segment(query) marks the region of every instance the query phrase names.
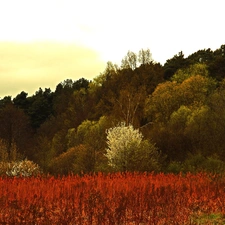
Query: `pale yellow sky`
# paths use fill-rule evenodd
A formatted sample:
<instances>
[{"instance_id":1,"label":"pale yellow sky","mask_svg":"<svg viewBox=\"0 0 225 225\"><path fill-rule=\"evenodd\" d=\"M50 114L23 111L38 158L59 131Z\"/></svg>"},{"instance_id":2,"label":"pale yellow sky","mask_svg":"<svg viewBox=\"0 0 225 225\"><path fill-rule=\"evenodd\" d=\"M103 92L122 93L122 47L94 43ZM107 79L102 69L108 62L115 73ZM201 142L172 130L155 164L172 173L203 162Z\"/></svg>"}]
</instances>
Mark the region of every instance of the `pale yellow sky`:
<instances>
[{"instance_id":1,"label":"pale yellow sky","mask_svg":"<svg viewBox=\"0 0 225 225\"><path fill-rule=\"evenodd\" d=\"M225 19L224 6L224 0L137 0L81 0L0 0L0 98L9 95L14 96L25 90L30 96L41 87L44 88L49 87L54 91L57 84L67 78L75 80L81 78L92 79L101 73L104 69L107 61L119 64L129 50L137 52L142 48L149 48L155 61L162 63L182 50L186 56L198 50L206 48L216 49L225 43L225 36L224 23Z\"/></svg>"}]
</instances>

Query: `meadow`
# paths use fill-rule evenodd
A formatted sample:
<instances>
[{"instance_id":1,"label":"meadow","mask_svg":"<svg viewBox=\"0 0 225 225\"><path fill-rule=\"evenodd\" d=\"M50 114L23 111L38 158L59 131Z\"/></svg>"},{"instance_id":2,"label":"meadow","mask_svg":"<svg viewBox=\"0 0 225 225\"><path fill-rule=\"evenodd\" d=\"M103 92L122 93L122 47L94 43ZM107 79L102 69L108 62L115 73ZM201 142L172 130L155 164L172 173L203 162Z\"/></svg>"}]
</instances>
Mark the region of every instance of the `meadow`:
<instances>
[{"instance_id":1,"label":"meadow","mask_svg":"<svg viewBox=\"0 0 225 225\"><path fill-rule=\"evenodd\" d=\"M162 173L158 174L150 173L118 173L106 174L98 173L98 174L78 176L74 175L59 177L47 176L25 177L0 177L0 224L27 224L46 225L51 224L102 225L146 224L159 225L188 224L192 225L197 224L225 224L225 178L218 175L211 175L204 173L193 174L189 173L185 174L166 174Z\"/></svg>"}]
</instances>

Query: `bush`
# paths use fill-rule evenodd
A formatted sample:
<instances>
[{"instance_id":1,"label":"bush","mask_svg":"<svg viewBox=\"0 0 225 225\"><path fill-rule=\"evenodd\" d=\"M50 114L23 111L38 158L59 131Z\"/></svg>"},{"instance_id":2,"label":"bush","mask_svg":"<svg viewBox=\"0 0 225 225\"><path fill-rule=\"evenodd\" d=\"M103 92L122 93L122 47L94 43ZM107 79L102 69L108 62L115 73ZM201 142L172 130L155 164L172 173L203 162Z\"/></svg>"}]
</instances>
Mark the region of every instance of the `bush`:
<instances>
[{"instance_id":1,"label":"bush","mask_svg":"<svg viewBox=\"0 0 225 225\"><path fill-rule=\"evenodd\" d=\"M225 163L221 160L215 155L208 157L203 156L203 155L199 153L194 155L189 155L187 159L182 163L178 162L172 162L168 165L166 173L167 172L171 173L169 172L176 173L182 172L186 173L189 172L193 173L204 172L216 174L224 173L225 171Z\"/></svg>"},{"instance_id":2,"label":"bush","mask_svg":"<svg viewBox=\"0 0 225 225\"><path fill-rule=\"evenodd\" d=\"M212 173L224 173L225 171L225 163L221 160L215 155L208 157L206 157L202 155L200 153L195 155L189 156L190 157L186 160L185 161L183 167L183 171L186 172L193 172L193 173L202 171Z\"/></svg>"},{"instance_id":3,"label":"bush","mask_svg":"<svg viewBox=\"0 0 225 225\"><path fill-rule=\"evenodd\" d=\"M174 161L173 161L172 162L171 161L167 167L167 168L166 172L169 173L179 174L182 170L182 163Z\"/></svg>"},{"instance_id":4,"label":"bush","mask_svg":"<svg viewBox=\"0 0 225 225\"><path fill-rule=\"evenodd\" d=\"M0 175L6 175L11 177L14 176L21 176L26 177L35 176L41 173L41 170L39 166L33 162L29 160L21 160L23 161L13 162L0 162Z\"/></svg>"},{"instance_id":5,"label":"bush","mask_svg":"<svg viewBox=\"0 0 225 225\"><path fill-rule=\"evenodd\" d=\"M94 150L88 145L79 145L68 149L68 150L57 157L53 158L49 164L49 168L48 169L51 174L58 175L67 175L71 173L75 173L76 174L81 173L85 173L94 172L95 160Z\"/></svg>"}]
</instances>

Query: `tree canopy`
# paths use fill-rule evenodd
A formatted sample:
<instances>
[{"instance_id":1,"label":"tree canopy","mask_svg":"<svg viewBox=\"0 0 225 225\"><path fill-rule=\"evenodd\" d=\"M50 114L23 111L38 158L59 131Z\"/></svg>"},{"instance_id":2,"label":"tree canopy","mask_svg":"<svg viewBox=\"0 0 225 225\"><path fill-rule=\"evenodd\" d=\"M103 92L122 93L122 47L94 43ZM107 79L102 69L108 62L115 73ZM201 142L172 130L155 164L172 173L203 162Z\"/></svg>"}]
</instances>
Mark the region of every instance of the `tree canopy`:
<instances>
[{"instance_id":1,"label":"tree canopy","mask_svg":"<svg viewBox=\"0 0 225 225\"><path fill-rule=\"evenodd\" d=\"M7 96L0 99L0 152L7 152L9 157L13 149L17 151L19 156L30 159L39 164L45 172L68 174L70 169L75 173L118 170L145 171L158 170L177 163L190 163L190 156L199 156L212 159L214 157L221 162L225 156L225 145L223 140L225 133L225 94L224 90L225 84L225 57L222 47L214 51L207 49L200 50L186 57L182 51L175 55L163 65L154 61L149 49L141 49L137 54L129 50L119 65L108 62L104 71L91 81L84 78L73 80L69 78L59 83L54 92L49 88L40 87L31 97L24 90L14 98ZM122 159L122 154L130 155ZM122 131L132 134L127 136Z\"/></svg>"}]
</instances>

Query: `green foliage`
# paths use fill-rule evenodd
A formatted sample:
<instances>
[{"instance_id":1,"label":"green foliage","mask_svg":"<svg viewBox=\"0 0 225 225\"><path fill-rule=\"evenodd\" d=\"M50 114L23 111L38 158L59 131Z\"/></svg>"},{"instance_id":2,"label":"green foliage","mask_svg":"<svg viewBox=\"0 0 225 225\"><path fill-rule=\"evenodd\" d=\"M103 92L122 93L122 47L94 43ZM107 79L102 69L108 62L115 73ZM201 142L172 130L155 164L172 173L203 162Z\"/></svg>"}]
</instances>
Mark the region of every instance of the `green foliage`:
<instances>
[{"instance_id":1,"label":"green foliage","mask_svg":"<svg viewBox=\"0 0 225 225\"><path fill-rule=\"evenodd\" d=\"M182 131L186 128L187 124L187 122L192 112L192 111L189 107L182 105L181 105L179 109L171 114L169 122L169 126L178 131L180 130Z\"/></svg>"},{"instance_id":2,"label":"green foliage","mask_svg":"<svg viewBox=\"0 0 225 225\"><path fill-rule=\"evenodd\" d=\"M146 99L145 106L145 114L148 119L153 122L165 122L169 120L170 116L174 111L178 109L181 103L180 102L179 98L180 96L178 90L179 85L175 82L173 82L168 81L158 85L152 94Z\"/></svg>"},{"instance_id":3,"label":"green foliage","mask_svg":"<svg viewBox=\"0 0 225 225\"><path fill-rule=\"evenodd\" d=\"M77 148L72 148L67 151L68 152L63 153L57 157L52 158L52 159L48 166L49 167L48 169L50 173L55 174L61 174L61 175L70 173L71 172L72 172L73 163L74 163L77 157ZM81 149L81 146L80 147Z\"/></svg>"},{"instance_id":4,"label":"green foliage","mask_svg":"<svg viewBox=\"0 0 225 225\"><path fill-rule=\"evenodd\" d=\"M80 147L78 146L74 147L77 149L77 153L76 155L77 157L72 166L72 172L76 174L87 173L93 172L95 171L96 161L95 159L96 155L96 151L91 146L87 145L84 145Z\"/></svg>"},{"instance_id":5,"label":"green foliage","mask_svg":"<svg viewBox=\"0 0 225 225\"><path fill-rule=\"evenodd\" d=\"M70 173L86 173L93 172L94 170L94 161L95 153L93 149L92 150L90 146L84 145L79 145L69 149L65 152L60 155L59 156L52 159L49 165L49 172L53 174L57 174L66 175Z\"/></svg>"},{"instance_id":6,"label":"green foliage","mask_svg":"<svg viewBox=\"0 0 225 225\"><path fill-rule=\"evenodd\" d=\"M169 121L171 115L176 111L183 105L186 106L190 106L198 104L204 104L207 100L209 95L215 91L216 87L216 82L211 78L205 75L204 76L200 75L195 75L195 72L191 72L187 77L178 74L174 77L173 81L169 81L159 84L154 91L146 100L145 108L145 112L147 117L155 122L161 122L165 123ZM207 72L204 65L199 64L194 66L193 68L189 68L190 71L199 70L203 70L202 74Z\"/></svg>"},{"instance_id":7,"label":"green foliage","mask_svg":"<svg viewBox=\"0 0 225 225\"><path fill-rule=\"evenodd\" d=\"M111 118L106 116L102 116L98 121L85 120L78 126L77 131L76 133L72 132L72 130L71 129L72 134L68 136L68 140L70 140L74 145L81 144L87 144L93 147L94 149L99 150L105 149L105 143L106 137L105 130L109 128L112 124Z\"/></svg>"},{"instance_id":8,"label":"green foliage","mask_svg":"<svg viewBox=\"0 0 225 225\"><path fill-rule=\"evenodd\" d=\"M225 224L225 218L223 214L217 213L200 213L200 216L199 213L193 213L193 216L192 214L190 221L191 219L191 224L196 224L201 225L210 224L214 225L213 224L221 225Z\"/></svg>"},{"instance_id":9,"label":"green foliage","mask_svg":"<svg viewBox=\"0 0 225 225\"><path fill-rule=\"evenodd\" d=\"M207 77L208 75L208 70L206 64L196 63L198 64L195 64L183 69L178 69L176 73L172 76L171 80L176 82L181 83L185 80L191 77L192 76L201 75L199 76Z\"/></svg>"},{"instance_id":10,"label":"green foliage","mask_svg":"<svg viewBox=\"0 0 225 225\"><path fill-rule=\"evenodd\" d=\"M189 154L189 155L183 163L175 161L170 162L168 166L167 167L166 172L170 172L175 173L183 172L185 173L189 172L193 173L204 172L215 174L223 174L225 171L225 162L222 161L217 155L207 156L207 157L202 155L201 153L200 153L193 154Z\"/></svg>"},{"instance_id":11,"label":"green foliage","mask_svg":"<svg viewBox=\"0 0 225 225\"><path fill-rule=\"evenodd\" d=\"M94 157L89 158L93 160L92 164L94 164L94 171L103 171L108 170L107 160L105 156L106 140L106 132L105 134L106 129L107 129L112 126L112 122L113 122L111 118L106 116L102 116L98 121L93 121L87 120L83 122L80 126L78 126L77 130L73 135L75 136L69 136L72 138L68 138L72 141L74 147L75 146L81 144L86 144L84 145L88 146L90 152L94 152Z\"/></svg>"},{"instance_id":12,"label":"green foliage","mask_svg":"<svg viewBox=\"0 0 225 225\"><path fill-rule=\"evenodd\" d=\"M53 105L52 103L53 99L53 95L50 89L45 88L44 92L41 88L33 95L33 96L28 99L29 101L28 115L29 115L31 122L33 128L39 128L41 124L45 122L53 113Z\"/></svg>"},{"instance_id":13,"label":"green foliage","mask_svg":"<svg viewBox=\"0 0 225 225\"><path fill-rule=\"evenodd\" d=\"M169 80L174 74L177 70L185 67L187 63L186 58L185 60L184 55L182 51L178 53L179 54L174 55L174 57L170 59L168 59L164 65L164 78L167 80Z\"/></svg>"},{"instance_id":14,"label":"green foliage","mask_svg":"<svg viewBox=\"0 0 225 225\"><path fill-rule=\"evenodd\" d=\"M222 161L216 156L213 156L205 157L201 154L199 153L195 155L190 155L185 161L183 165L183 171L186 172L190 172L194 173L198 172L203 171L211 173L224 173L225 171L225 163Z\"/></svg>"},{"instance_id":15,"label":"green foliage","mask_svg":"<svg viewBox=\"0 0 225 225\"><path fill-rule=\"evenodd\" d=\"M173 161L171 162L170 162L166 169L166 172L169 173L179 174L182 170L182 163L180 162Z\"/></svg>"}]
</instances>

